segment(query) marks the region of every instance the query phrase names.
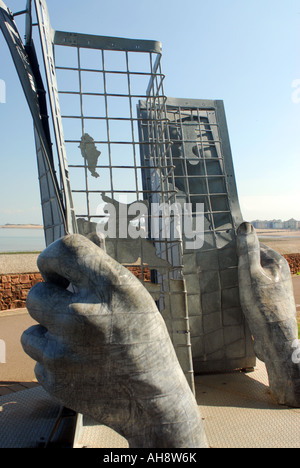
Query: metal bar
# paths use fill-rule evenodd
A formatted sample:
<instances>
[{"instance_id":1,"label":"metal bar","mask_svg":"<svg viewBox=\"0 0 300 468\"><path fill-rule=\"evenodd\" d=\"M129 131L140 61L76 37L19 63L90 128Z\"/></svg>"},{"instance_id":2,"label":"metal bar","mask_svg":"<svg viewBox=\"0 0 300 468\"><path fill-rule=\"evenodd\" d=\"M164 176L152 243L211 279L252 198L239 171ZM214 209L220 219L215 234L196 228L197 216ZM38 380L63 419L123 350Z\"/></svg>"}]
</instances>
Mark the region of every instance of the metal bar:
<instances>
[{"instance_id":1,"label":"metal bar","mask_svg":"<svg viewBox=\"0 0 300 468\"><path fill-rule=\"evenodd\" d=\"M109 70L97 69L81 68L82 72L97 73L104 73L110 74L127 75L128 73L127 71ZM146 76L153 77L153 74L150 72L137 72L129 71L130 75L142 76ZM77 68L73 67L68 67L58 66L57 65L56 70L77 71ZM157 74L158 77L165 78L165 74ZM145 93L146 98L148 96L146 92ZM126 53L128 53L127 50Z\"/></svg>"},{"instance_id":2,"label":"metal bar","mask_svg":"<svg viewBox=\"0 0 300 468\"><path fill-rule=\"evenodd\" d=\"M161 55L157 55L155 63L153 68L152 65L152 61L151 64L151 78L146 92L147 96L150 96L151 89L153 88L155 75L156 74L160 63L161 57Z\"/></svg>"},{"instance_id":3,"label":"metal bar","mask_svg":"<svg viewBox=\"0 0 300 468\"><path fill-rule=\"evenodd\" d=\"M208 201L210 209L210 212L212 212L212 208L210 196L210 191L208 181L208 175L207 170L206 159L203 159L204 163L205 178L207 193L208 197ZM205 154L204 147L204 145L203 138L201 130L199 135L200 137L200 144L203 156ZM199 109L197 109L197 114L198 124L200 125L201 120L199 112ZM213 230L215 233L215 228L213 218L212 216L211 219Z\"/></svg>"},{"instance_id":4,"label":"metal bar","mask_svg":"<svg viewBox=\"0 0 300 468\"><path fill-rule=\"evenodd\" d=\"M27 8L26 10L20 11L12 14L13 18L14 17L26 14L27 12L28 14L28 12Z\"/></svg>"},{"instance_id":5,"label":"metal bar","mask_svg":"<svg viewBox=\"0 0 300 468\"><path fill-rule=\"evenodd\" d=\"M105 61L104 50L101 50L102 57L103 73L103 79L105 98L105 104L106 122L107 132L108 142L107 140L108 148L109 159L110 169L110 177L111 189L112 197L114 200L114 184L113 180L112 163L112 155L111 150L110 133L109 120L107 92L107 85L105 69Z\"/></svg>"},{"instance_id":6,"label":"metal bar","mask_svg":"<svg viewBox=\"0 0 300 468\"><path fill-rule=\"evenodd\" d=\"M77 50L78 70L79 79L79 83L80 105L81 117L82 136L84 137L85 133L84 114L83 107L82 86L81 72L80 53L80 49L78 46ZM89 197L88 172L87 161L88 160L84 159L85 163L84 170L85 168L85 173L86 195L86 202L87 206L88 218L90 218L90 210Z\"/></svg>"},{"instance_id":7,"label":"metal bar","mask_svg":"<svg viewBox=\"0 0 300 468\"><path fill-rule=\"evenodd\" d=\"M134 190L106 190L105 193L111 193L130 194L136 194L136 191ZM143 193L157 193L157 190L143 190ZM71 192L76 193L86 193L86 191L84 190L75 190L75 189ZM172 193L176 195L177 191L172 191L174 192L168 191L167 190L162 192L164 194L168 194ZM99 194L99 190L90 190L89 193L95 193Z\"/></svg>"},{"instance_id":8,"label":"metal bar","mask_svg":"<svg viewBox=\"0 0 300 468\"><path fill-rule=\"evenodd\" d=\"M101 141L95 140L94 143L101 145L99 144L105 145L103 144L116 145L132 145L132 142L130 141L113 141L107 140ZM81 141L79 140L65 140L65 143L81 143ZM137 142L133 144L140 146L143 145L149 145L149 142ZM161 145L161 142L159 141L155 142L151 142L152 147L153 146L157 146ZM104 119L108 121L111 119Z\"/></svg>"},{"instance_id":9,"label":"metal bar","mask_svg":"<svg viewBox=\"0 0 300 468\"><path fill-rule=\"evenodd\" d=\"M138 178L137 159L136 152L135 137L134 133L133 116L133 108L132 104L131 85L130 77L129 64L128 53L126 50L126 62L127 72L128 84L129 98L130 112L131 128L131 132L133 151L134 163L136 188L137 198L139 201L139 185ZM142 278L143 276L144 272L142 270Z\"/></svg>"},{"instance_id":10,"label":"metal bar","mask_svg":"<svg viewBox=\"0 0 300 468\"><path fill-rule=\"evenodd\" d=\"M94 167L97 169L107 169L110 167L112 167L114 169L129 169L134 170L134 168L139 169L148 169L149 171L153 169L170 169L170 170L175 168L175 166L153 166L153 167L137 165L137 166L114 165L110 166L104 165L98 165ZM81 165L69 165L69 168L85 168L85 166Z\"/></svg>"},{"instance_id":11,"label":"metal bar","mask_svg":"<svg viewBox=\"0 0 300 468\"><path fill-rule=\"evenodd\" d=\"M130 121L143 122L141 121L148 122L154 122L155 119L151 118L147 119L143 119L136 117L132 118L132 119L128 117L110 117L109 120L114 121ZM108 118L104 117L86 116L84 117L87 121L88 119L95 120L108 120L106 119ZM79 119L82 117L80 116L70 116L66 115L61 118L69 119L67 118ZM169 119L162 119L162 123L163 122L167 123ZM86 93L82 93L83 97L85 95L90 95L92 94ZM67 94L71 94L73 93L69 93ZM133 96L131 97L135 97L137 96ZM138 143L142 143L144 142L140 142ZM173 142L168 142L171 143Z\"/></svg>"},{"instance_id":12,"label":"metal bar","mask_svg":"<svg viewBox=\"0 0 300 468\"><path fill-rule=\"evenodd\" d=\"M109 50L135 52L152 52L160 55L162 51L162 46L160 42L148 40L141 40L103 36L99 36L93 35L59 31L55 31L54 36L54 44L64 46L85 48L90 49Z\"/></svg>"},{"instance_id":13,"label":"metal bar","mask_svg":"<svg viewBox=\"0 0 300 468\"><path fill-rule=\"evenodd\" d=\"M102 93L95 93L89 92L91 93L83 92L82 91L82 95L91 96L96 96L103 97L106 95L109 97L121 97L128 98L128 94L107 93L106 94ZM72 92L60 91L59 94L79 95L79 92ZM146 97L146 95L136 95L132 94L131 97L134 98L138 99Z\"/></svg>"}]
</instances>

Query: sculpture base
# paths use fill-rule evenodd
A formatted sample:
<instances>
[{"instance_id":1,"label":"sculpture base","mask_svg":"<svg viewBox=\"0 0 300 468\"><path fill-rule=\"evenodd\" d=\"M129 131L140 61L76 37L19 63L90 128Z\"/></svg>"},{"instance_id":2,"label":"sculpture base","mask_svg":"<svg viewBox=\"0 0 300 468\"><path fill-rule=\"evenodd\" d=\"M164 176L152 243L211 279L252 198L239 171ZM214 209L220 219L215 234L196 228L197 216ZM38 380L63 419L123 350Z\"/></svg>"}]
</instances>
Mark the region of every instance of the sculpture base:
<instances>
[{"instance_id":1,"label":"sculpture base","mask_svg":"<svg viewBox=\"0 0 300 468\"><path fill-rule=\"evenodd\" d=\"M241 370L250 368L251 369L255 368L256 364L256 357L247 357L249 358L235 359L227 359L211 361L205 361L194 359L193 363L194 367L194 371L195 375L207 374L216 373L223 373L232 372L237 370Z\"/></svg>"}]
</instances>

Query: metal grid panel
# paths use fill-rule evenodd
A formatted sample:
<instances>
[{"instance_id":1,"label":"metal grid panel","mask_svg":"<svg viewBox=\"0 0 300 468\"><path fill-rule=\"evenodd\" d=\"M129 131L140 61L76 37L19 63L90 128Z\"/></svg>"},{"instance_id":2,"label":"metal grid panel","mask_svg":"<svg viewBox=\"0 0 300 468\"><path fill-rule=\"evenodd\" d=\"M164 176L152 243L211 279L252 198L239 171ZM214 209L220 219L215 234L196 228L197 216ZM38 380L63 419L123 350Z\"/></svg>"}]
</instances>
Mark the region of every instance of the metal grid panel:
<instances>
[{"instance_id":1,"label":"metal grid panel","mask_svg":"<svg viewBox=\"0 0 300 468\"><path fill-rule=\"evenodd\" d=\"M239 206L224 110L222 102L203 102L191 101L187 104L182 100L169 99L167 103L167 113L170 123L170 135L173 142L172 150L175 167L175 184L179 192L178 196L185 197L193 206L193 215L196 215L196 203L204 203L204 246L196 252L185 249L183 257L184 271L187 286L194 366L197 372L215 371L233 368L254 366L255 360L250 334L243 315L239 298L236 246L236 229L242 221L242 217Z\"/></svg>"},{"instance_id":2,"label":"metal grid panel","mask_svg":"<svg viewBox=\"0 0 300 468\"><path fill-rule=\"evenodd\" d=\"M33 43L27 44L26 50L21 39L16 25L11 14L3 2L1 0L0 5L0 26L9 47L26 98L34 121L34 129L37 152L37 159L41 200L44 223L44 228L46 244L47 246L57 238L65 234L67 228L64 210L61 200L58 184L54 170L53 157L51 146L48 135L47 119L44 118L46 112L44 107L43 87L39 72L38 67L32 68L32 62L34 66L35 51Z\"/></svg>"},{"instance_id":3,"label":"metal grid panel","mask_svg":"<svg viewBox=\"0 0 300 468\"><path fill-rule=\"evenodd\" d=\"M224 160L215 111L211 109L172 107L168 105L168 111L170 135L173 142L172 150L175 167L175 184L177 188L193 206L193 213L196 214L196 203L204 203L205 227L205 233L214 233L216 246L216 233L234 229L234 222L229 204L227 182L224 166Z\"/></svg>"},{"instance_id":4,"label":"metal grid panel","mask_svg":"<svg viewBox=\"0 0 300 468\"><path fill-rule=\"evenodd\" d=\"M168 127L168 121L166 113L166 99L157 97L154 92L146 101L140 101L138 108L142 166L148 168L142 172L145 197L150 207L157 205L167 207L167 213L162 210L156 208L155 212L151 212L150 222L156 217L157 225L153 233L153 224L149 225L149 233L154 242L157 257L162 258L172 266L165 271L158 269L155 273L155 280L161 287L163 293L158 301L158 305L166 323L179 360L189 382L194 390L191 340L187 296L185 280L183 274L183 266L182 262L183 250L182 237L176 238L174 230L176 215L171 209L176 201L175 175L171 149L172 143L169 138ZM156 89L160 89L160 84L156 83Z\"/></svg>"},{"instance_id":5,"label":"metal grid panel","mask_svg":"<svg viewBox=\"0 0 300 468\"><path fill-rule=\"evenodd\" d=\"M118 213L138 202L147 203L148 193L143 184L143 176L153 169L146 163L141 163L140 152L141 146L146 145L151 149L151 157L155 162L159 183L151 191L159 203L170 203L175 196L174 187L168 183L174 167L166 160L170 146L166 137L165 97L163 93L163 76L161 68L161 46L157 42L90 36L58 32L45 33L47 23L43 9L44 33L47 41L46 57L49 61L49 37L53 38L55 66L51 71L54 99L56 106L54 112L59 118L61 109L61 126L58 131L66 151L61 167L67 176L67 184L71 190L69 200L74 202L78 231L91 239L97 230L97 224L108 222L105 207L108 203L113 205ZM139 266L141 270L141 281L157 301L166 321L181 365L193 390L194 386L187 307L187 299L180 260L182 251L182 239L165 239L159 242L162 247L156 251L151 240L122 238L117 230L116 238L108 237L106 241L107 252L125 266ZM140 99L146 99L148 116L146 122L152 133L151 144L139 140L139 123L141 119L136 110ZM151 210L144 215L143 221L146 227L152 217ZM173 258L176 252L177 263L170 261L170 253ZM158 270L162 280L156 284ZM151 271L151 283L147 273ZM128 219L134 222L135 215ZM45 2L39 0L40 6Z\"/></svg>"},{"instance_id":6,"label":"metal grid panel","mask_svg":"<svg viewBox=\"0 0 300 468\"><path fill-rule=\"evenodd\" d=\"M67 228L67 233L76 233L77 229L70 185L67 162L64 140L59 101L58 96L53 54L53 32L50 21L47 5L44 0L35 0L36 10L45 67L48 86L50 103L52 114L58 159L60 171L60 187L64 205Z\"/></svg>"},{"instance_id":7,"label":"metal grid panel","mask_svg":"<svg viewBox=\"0 0 300 468\"><path fill-rule=\"evenodd\" d=\"M173 176L168 178L169 187L173 187L175 198L179 203L191 203L194 222L197 214L197 203L204 205L204 244L201 249L193 250L186 248L186 239L183 232L183 250L179 257L171 256L171 262L182 263L187 295L189 320L194 368L195 372L217 371L245 367L251 367L256 364L250 335L244 319L239 299L236 245L236 230L242 221L238 200L227 128L223 103L219 101L188 100L168 98L166 105L167 128L165 129L171 148L167 153L169 167L174 167ZM149 189L155 185L155 180L153 176L144 179L145 186ZM150 131L144 129L141 133L143 141L150 140ZM150 153L144 152L144 159L151 158ZM141 108L143 112L146 106L142 103Z\"/></svg>"},{"instance_id":8,"label":"metal grid panel","mask_svg":"<svg viewBox=\"0 0 300 468\"><path fill-rule=\"evenodd\" d=\"M105 223L107 217L105 209L107 203L114 205L118 214L134 202L148 200L142 182L143 174L150 170L149 166L141 164L139 150L144 143L139 140L138 124L140 119L136 114L137 103L142 99L146 99L149 114L148 125L155 130L151 137L151 146L159 176L160 183L154 190L158 203L170 203L175 191L168 184L171 167L166 166L166 151L170 146L166 141L165 97L163 93L163 75L161 69L161 44L157 42L104 37L52 31L45 0L35 0L46 69L61 175L61 184L66 206L69 232L78 232L93 239L99 222ZM194 386L187 308L187 297L179 259L182 251L181 240L164 239L161 243L161 248L155 251L153 244L142 239L120 238L118 231L116 237L106 239L106 249L110 255L125 266L139 265L143 284L157 301L167 323L181 365L193 390ZM153 283L157 278L156 271L162 272L157 287L147 280L150 269ZM144 215L144 222L147 226L152 214ZM174 268L175 262L170 262L170 253L173 258L175 253L178 260ZM74 228L74 217L76 213L77 224Z\"/></svg>"},{"instance_id":9,"label":"metal grid panel","mask_svg":"<svg viewBox=\"0 0 300 468\"><path fill-rule=\"evenodd\" d=\"M139 142L136 111L136 104L141 97L145 97L147 84L152 74L155 58L153 53L140 53L139 63L141 67L148 63L148 70L139 69L135 54L127 51L119 51L116 66L124 65L124 70L119 70L110 66L110 62L115 61L114 52L105 50L93 50L92 63L89 62L90 50L79 47L71 49L70 59L72 66L60 66L65 59L65 50L58 46L55 50L56 54L56 63L66 147L67 148L71 183L77 218L83 218L93 222L104 216L98 213L98 206L101 201L100 193L103 192L113 200L130 203L144 199L141 177L141 170L146 168L141 166L139 155ZM137 71L130 71L131 62ZM86 68L87 61L93 68ZM164 79L160 73L159 78ZM141 89L144 84L145 90Z\"/></svg>"},{"instance_id":10,"label":"metal grid panel","mask_svg":"<svg viewBox=\"0 0 300 468\"><path fill-rule=\"evenodd\" d=\"M53 172L50 168L40 136L35 126L34 130L38 168L41 202L46 246L48 246L56 240L64 236L67 232L66 221L64 217L64 213L57 184L53 178Z\"/></svg>"}]
</instances>

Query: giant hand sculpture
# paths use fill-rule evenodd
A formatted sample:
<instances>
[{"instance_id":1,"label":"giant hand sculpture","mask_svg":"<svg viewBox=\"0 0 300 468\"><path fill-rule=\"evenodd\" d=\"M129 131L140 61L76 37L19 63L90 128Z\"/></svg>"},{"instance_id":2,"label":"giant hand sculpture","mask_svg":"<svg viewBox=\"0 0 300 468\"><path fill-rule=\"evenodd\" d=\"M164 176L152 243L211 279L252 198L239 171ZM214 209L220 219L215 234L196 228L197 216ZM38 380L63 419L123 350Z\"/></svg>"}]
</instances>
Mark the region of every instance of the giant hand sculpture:
<instances>
[{"instance_id":1,"label":"giant hand sculpture","mask_svg":"<svg viewBox=\"0 0 300 468\"><path fill-rule=\"evenodd\" d=\"M207 448L207 443L201 418L197 404L178 362L164 322L153 300L141 283L127 270L111 258L102 250L87 239L79 235L72 235L55 242L39 256L38 265L45 281L35 286L28 295L27 304L30 314L40 325L31 328L22 335L22 342L25 352L37 361L36 376L41 385L64 406L86 415L115 430L129 441L130 448ZM75 286L76 293L66 290L70 282Z\"/></svg>"},{"instance_id":2,"label":"giant hand sculpture","mask_svg":"<svg viewBox=\"0 0 300 468\"><path fill-rule=\"evenodd\" d=\"M257 235L252 225L245 223L240 226L238 233L239 281L240 295L242 307L254 339L256 356L266 364L272 394L280 404L296 407L300 407L300 364L292 361L295 350L294 345L298 337L295 302L289 265L281 255L264 245L260 245Z\"/></svg>"}]
</instances>

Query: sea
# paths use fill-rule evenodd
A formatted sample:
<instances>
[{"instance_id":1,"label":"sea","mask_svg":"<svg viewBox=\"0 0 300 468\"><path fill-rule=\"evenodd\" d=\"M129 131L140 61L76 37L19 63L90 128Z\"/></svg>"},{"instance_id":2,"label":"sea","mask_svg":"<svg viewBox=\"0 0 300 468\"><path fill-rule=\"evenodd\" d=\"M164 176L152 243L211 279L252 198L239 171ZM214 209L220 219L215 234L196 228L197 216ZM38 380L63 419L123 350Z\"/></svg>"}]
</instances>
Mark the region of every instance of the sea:
<instances>
[{"instance_id":1,"label":"sea","mask_svg":"<svg viewBox=\"0 0 300 468\"><path fill-rule=\"evenodd\" d=\"M25 252L39 252L45 248L44 229L2 228L0 228L0 253Z\"/></svg>"}]
</instances>

